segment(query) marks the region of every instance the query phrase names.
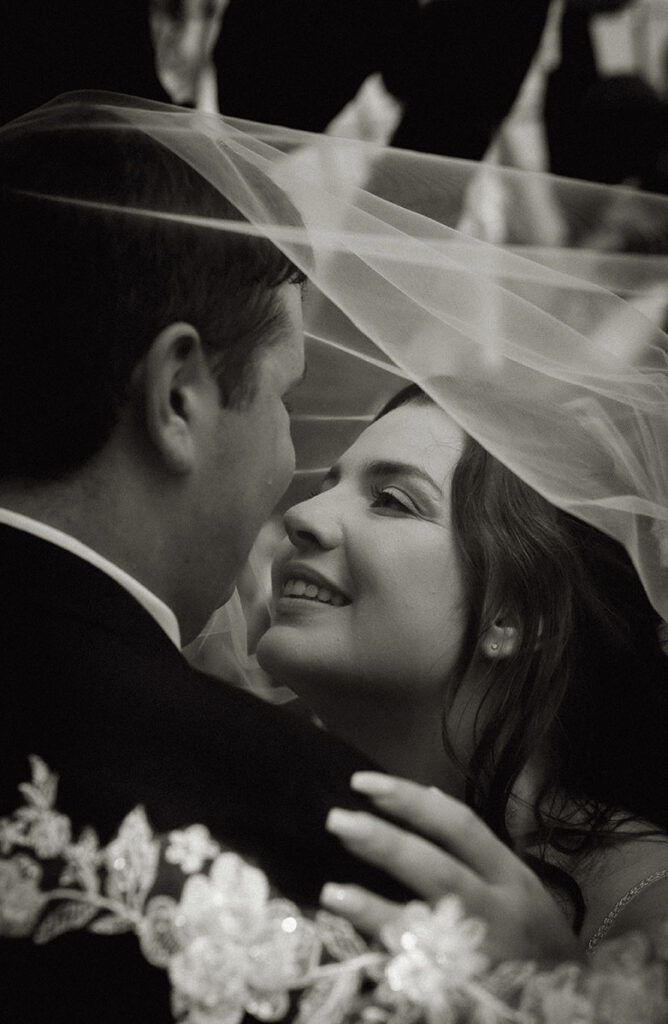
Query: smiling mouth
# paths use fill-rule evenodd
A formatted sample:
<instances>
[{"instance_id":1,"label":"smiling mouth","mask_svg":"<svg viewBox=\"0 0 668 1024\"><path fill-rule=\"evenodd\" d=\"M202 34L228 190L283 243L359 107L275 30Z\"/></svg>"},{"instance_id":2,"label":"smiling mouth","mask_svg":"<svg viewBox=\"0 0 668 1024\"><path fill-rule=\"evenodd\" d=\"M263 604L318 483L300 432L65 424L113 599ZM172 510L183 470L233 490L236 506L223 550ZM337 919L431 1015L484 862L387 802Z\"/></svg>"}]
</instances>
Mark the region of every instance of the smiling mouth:
<instances>
[{"instance_id":1,"label":"smiling mouth","mask_svg":"<svg viewBox=\"0 0 668 1024\"><path fill-rule=\"evenodd\" d=\"M281 597L288 598L309 600L317 603L339 607L351 602L341 594L326 586L320 586L295 576L287 580L282 588Z\"/></svg>"}]
</instances>

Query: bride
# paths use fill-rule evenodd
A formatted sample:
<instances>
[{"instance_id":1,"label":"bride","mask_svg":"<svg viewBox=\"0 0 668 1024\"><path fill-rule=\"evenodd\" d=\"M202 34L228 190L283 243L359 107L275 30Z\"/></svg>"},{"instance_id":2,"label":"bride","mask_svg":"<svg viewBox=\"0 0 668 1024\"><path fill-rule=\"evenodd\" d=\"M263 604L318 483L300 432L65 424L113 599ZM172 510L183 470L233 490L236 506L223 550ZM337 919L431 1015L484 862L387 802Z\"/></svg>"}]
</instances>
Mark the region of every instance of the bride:
<instances>
[{"instance_id":1,"label":"bride","mask_svg":"<svg viewBox=\"0 0 668 1024\"><path fill-rule=\"evenodd\" d=\"M460 891L468 910L491 922L490 948L497 957L531 956L569 950L567 933L526 866L542 880L590 951L606 933L650 927L668 915L668 826L665 802L665 736L668 659L659 645L658 619L623 548L598 530L555 508L483 449L415 385L401 392L327 473L316 494L285 513L287 535L273 563L274 620L257 647L259 663L278 682L293 689L332 733L361 749L389 773L420 783L420 787L378 776L356 778L354 787L375 798L381 811L406 822L431 843L363 814L332 812L330 828L350 850L387 868L419 893L433 899L447 891ZM391 916L390 906L351 887L329 886L324 893L326 903L366 930L375 930ZM481 821L464 816L459 800L475 810ZM454 801L421 786L443 789Z\"/></svg>"}]
</instances>

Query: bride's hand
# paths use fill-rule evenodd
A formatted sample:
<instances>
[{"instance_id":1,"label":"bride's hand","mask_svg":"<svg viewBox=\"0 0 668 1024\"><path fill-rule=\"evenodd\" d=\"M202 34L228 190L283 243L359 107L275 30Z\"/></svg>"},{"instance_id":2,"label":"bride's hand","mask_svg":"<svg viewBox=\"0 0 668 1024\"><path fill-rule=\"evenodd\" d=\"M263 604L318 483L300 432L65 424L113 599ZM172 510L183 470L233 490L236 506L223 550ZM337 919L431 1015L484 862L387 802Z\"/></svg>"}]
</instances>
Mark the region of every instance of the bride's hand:
<instances>
[{"instance_id":1,"label":"bride's hand","mask_svg":"<svg viewBox=\"0 0 668 1024\"><path fill-rule=\"evenodd\" d=\"M380 811L416 831L407 830L370 814L333 809L328 816L327 827L349 851L377 866L411 888L422 899L431 904L449 893L460 896L468 916L480 918L487 923L487 937L483 948L493 961L516 959L534 959L551 961L582 960L584 951L556 903L533 872L495 836L487 826L463 803L437 790L379 773L361 772L353 776L351 788L370 797ZM356 886L329 883L321 893L322 904L347 919L362 932L378 937L382 927L398 918L402 907Z\"/></svg>"}]
</instances>

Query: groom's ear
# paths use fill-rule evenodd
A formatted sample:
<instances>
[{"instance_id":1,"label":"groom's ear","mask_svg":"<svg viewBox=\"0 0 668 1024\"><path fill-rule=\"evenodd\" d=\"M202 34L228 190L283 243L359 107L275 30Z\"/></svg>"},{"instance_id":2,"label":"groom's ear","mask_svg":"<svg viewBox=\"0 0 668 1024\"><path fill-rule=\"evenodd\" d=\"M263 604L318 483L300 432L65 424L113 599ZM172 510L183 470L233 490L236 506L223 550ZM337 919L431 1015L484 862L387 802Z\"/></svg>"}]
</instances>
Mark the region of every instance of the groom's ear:
<instances>
[{"instance_id":1,"label":"groom's ear","mask_svg":"<svg viewBox=\"0 0 668 1024\"><path fill-rule=\"evenodd\" d=\"M202 435L202 427L209 420L212 410L219 408L220 399L217 385L212 376L197 330L189 323L175 321L157 335L138 369L138 385L143 393L143 413L149 442L166 469L171 473L186 474L194 468L198 457L198 442Z\"/></svg>"}]
</instances>

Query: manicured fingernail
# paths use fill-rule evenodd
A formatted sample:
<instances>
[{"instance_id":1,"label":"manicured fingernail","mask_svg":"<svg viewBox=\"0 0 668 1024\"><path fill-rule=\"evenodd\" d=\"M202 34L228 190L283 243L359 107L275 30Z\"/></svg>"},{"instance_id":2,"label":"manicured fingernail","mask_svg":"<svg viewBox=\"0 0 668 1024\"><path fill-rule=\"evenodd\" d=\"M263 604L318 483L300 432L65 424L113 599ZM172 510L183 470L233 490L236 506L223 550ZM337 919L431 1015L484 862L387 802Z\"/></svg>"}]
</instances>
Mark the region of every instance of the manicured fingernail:
<instances>
[{"instance_id":1,"label":"manicured fingernail","mask_svg":"<svg viewBox=\"0 0 668 1024\"><path fill-rule=\"evenodd\" d=\"M338 808L333 808L328 814L325 825L327 830L339 836L346 838L364 837L370 832L371 824L366 815L355 812L351 812Z\"/></svg>"},{"instance_id":2,"label":"manicured fingernail","mask_svg":"<svg viewBox=\"0 0 668 1024\"><path fill-rule=\"evenodd\" d=\"M356 791L363 793L370 796L377 796L388 795L392 793L396 790L396 779L391 776L375 772L363 771L354 773L351 779L351 788Z\"/></svg>"},{"instance_id":3,"label":"manicured fingernail","mask_svg":"<svg viewBox=\"0 0 668 1024\"><path fill-rule=\"evenodd\" d=\"M320 902L321 904L339 912L344 910L353 911L360 909L362 902L362 897L358 890L354 888L333 883L326 883L320 894Z\"/></svg>"}]
</instances>

